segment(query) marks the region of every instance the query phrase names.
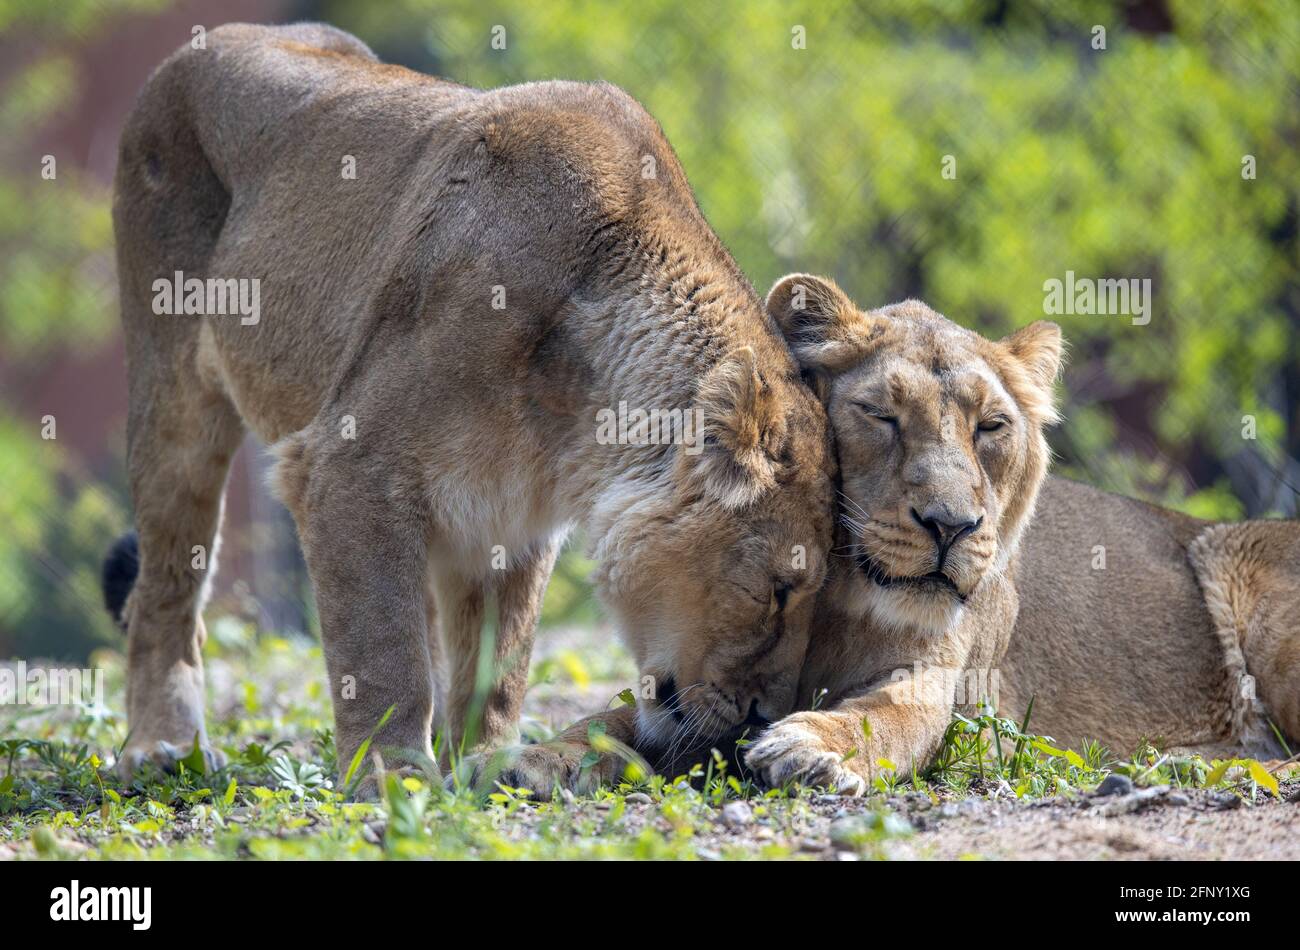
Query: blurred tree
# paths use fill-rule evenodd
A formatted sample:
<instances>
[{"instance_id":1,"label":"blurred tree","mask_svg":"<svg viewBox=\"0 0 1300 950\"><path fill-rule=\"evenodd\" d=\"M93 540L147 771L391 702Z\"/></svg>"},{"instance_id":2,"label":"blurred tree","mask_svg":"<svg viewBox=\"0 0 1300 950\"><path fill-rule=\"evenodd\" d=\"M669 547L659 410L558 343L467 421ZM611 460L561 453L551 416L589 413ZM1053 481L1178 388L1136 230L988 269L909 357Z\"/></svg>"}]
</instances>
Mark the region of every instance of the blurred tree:
<instances>
[{"instance_id":1,"label":"blurred tree","mask_svg":"<svg viewBox=\"0 0 1300 950\"><path fill-rule=\"evenodd\" d=\"M15 655L79 659L99 645L121 641L100 603L97 567L108 542L125 526L121 495L96 481L65 453L57 439L42 439L42 418L17 411L17 394L44 372L53 353L96 347L117 330L112 265L109 192L85 178L71 162L35 163L21 151L41 125L69 104L86 78L79 75L67 48L111 15L160 6L157 0L123 0L107 5L99 0L66 0L60 3L0 0L0 34L13 57L0 90L0 369L4 384L0 394L0 549L0 657Z\"/></svg>"}]
</instances>

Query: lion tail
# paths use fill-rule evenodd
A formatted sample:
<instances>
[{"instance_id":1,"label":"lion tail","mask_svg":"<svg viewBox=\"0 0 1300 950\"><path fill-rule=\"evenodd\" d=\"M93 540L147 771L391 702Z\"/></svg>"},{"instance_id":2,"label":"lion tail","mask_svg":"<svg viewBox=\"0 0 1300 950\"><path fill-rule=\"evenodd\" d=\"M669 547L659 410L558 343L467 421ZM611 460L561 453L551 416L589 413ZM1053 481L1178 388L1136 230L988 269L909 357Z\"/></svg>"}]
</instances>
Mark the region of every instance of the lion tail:
<instances>
[{"instance_id":1,"label":"lion tail","mask_svg":"<svg viewBox=\"0 0 1300 950\"><path fill-rule=\"evenodd\" d=\"M101 574L101 584L105 605L115 622L124 627L124 609L126 601L135 583L139 570L139 557L138 538L135 531L129 531L118 538L110 548L103 562Z\"/></svg>"}]
</instances>

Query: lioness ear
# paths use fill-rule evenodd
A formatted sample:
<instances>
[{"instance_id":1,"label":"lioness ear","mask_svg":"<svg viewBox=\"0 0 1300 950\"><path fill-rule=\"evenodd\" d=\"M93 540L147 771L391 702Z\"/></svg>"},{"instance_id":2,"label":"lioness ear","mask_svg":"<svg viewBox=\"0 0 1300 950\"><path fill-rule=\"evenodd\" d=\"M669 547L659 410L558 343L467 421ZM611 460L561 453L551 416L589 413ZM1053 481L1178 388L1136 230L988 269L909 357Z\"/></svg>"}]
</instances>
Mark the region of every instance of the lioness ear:
<instances>
[{"instance_id":1,"label":"lioness ear","mask_svg":"<svg viewBox=\"0 0 1300 950\"><path fill-rule=\"evenodd\" d=\"M777 324L803 370L833 374L855 363L878 327L881 319L862 313L832 280L796 272L776 281L766 300L766 310Z\"/></svg>"},{"instance_id":2,"label":"lioness ear","mask_svg":"<svg viewBox=\"0 0 1300 950\"><path fill-rule=\"evenodd\" d=\"M775 468L771 453L784 441L785 420L776 394L760 373L754 349L743 347L730 353L710 370L699 386L696 398L701 430L694 445L686 444L679 458L679 477L686 483L728 508L738 508L750 503L775 484Z\"/></svg>"},{"instance_id":3,"label":"lioness ear","mask_svg":"<svg viewBox=\"0 0 1300 950\"><path fill-rule=\"evenodd\" d=\"M1053 384L1060 369L1062 354L1062 333L1060 327L1053 322L1040 320L1026 326L1000 341L1026 368L1039 386L1049 387Z\"/></svg>"},{"instance_id":4,"label":"lioness ear","mask_svg":"<svg viewBox=\"0 0 1300 950\"><path fill-rule=\"evenodd\" d=\"M1000 341L1000 345L1013 357L1038 393L1027 400L1031 405L1025 407L1037 410L1044 422L1055 422L1057 418L1054 402L1053 386L1061 366L1063 350L1062 332L1059 326L1053 322L1040 320L1026 326Z\"/></svg>"}]
</instances>

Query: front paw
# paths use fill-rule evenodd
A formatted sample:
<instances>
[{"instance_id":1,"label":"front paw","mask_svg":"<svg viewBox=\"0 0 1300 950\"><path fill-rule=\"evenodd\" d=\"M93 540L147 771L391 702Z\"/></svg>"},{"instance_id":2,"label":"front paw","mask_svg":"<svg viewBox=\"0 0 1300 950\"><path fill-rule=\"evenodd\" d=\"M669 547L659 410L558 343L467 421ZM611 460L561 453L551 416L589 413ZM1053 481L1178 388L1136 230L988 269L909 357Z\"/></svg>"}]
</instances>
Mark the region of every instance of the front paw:
<instances>
[{"instance_id":1,"label":"front paw","mask_svg":"<svg viewBox=\"0 0 1300 950\"><path fill-rule=\"evenodd\" d=\"M607 779L605 756L593 764L590 747L568 742L548 742L530 745L514 746L470 756L459 763L454 781L477 790L484 790L500 785L515 789L524 788L541 797L549 796L557 787L581 794L591 794Z\"/></svg>"},{"instance_id":2,"label":"front paw","mask_svg":"<svg viewBox=\"0 0 1300 950\"><path fill-rule=\"evenodd\" d=\"M834 732L823 713L799 713L780 720L746 750L745 759L747 765L768 787L779 788L793 782L808 786L834 787L841 794L860 796L868 790L866 781L846 765L845 754L832 748L825 737Z\"/></svg>"},{"instance_id":3,"label":"front paw","mask_svg":"<svg viewBox=\"0 0 1300 950\"><path fill-rule=\"evenodd\" d=\"M150 766L164 772L176 772L178 763L189 761L194 749L194 742L184 744L162 740L132 739L123 749L117 763L117 771L121 781L129 783L135 775L142 773ZM218 750L212 748L204 742L200 742L199 749L203 761L202 774L210 774L226 765L225 756Z\"/></svg>"}]
</instances>

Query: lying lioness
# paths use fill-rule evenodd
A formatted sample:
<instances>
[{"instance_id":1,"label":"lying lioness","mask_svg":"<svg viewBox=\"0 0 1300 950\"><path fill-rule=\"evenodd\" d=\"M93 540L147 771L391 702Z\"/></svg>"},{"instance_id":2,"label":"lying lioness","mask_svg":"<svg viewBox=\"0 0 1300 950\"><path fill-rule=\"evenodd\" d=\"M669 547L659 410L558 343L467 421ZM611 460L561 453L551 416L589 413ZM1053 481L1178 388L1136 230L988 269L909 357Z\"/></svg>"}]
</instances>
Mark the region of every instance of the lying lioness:
<instances>
[{"instance_id":1,"label":"lying lioness","mask_svg":"<svg viewBox=\"0 0 1300 950\"><path fill-rule=\"evenodd\" d=\"M923 767L938 749L955 706L966 711L987 698L1019 718L1033 697L1033 727L1072 745L1090 736L1125 754L1144 738L1214 754L1231 751L1275 752L1269 717L1283 735L1300 738L1300 524L1275 520L1216 526L1060 479L1044 480L1049 458L1042 428L1054 421L1053 384L1060 360L1061 336L1055 324L1036 322L996 344L956 325L916 301L862 313L828 280L796 274L777 283L766 303L826 401L838 444L843 486L838 553L818 604L799 696L806 709L775 724L746 749L746 763L772 786L795 779L861 793L878 759ZM519 751L505 780L544 790L556 781L583 786L619 774L617 754L584 770L586 720L551 742ZM611 737L632 742L632 712L622 709L598 716ZM661 749L641 748L653 761Z\"/></svg>"},{"instance_id":2,"label":"lying lioness","mask_svg":"<svg viewBox=\"0 0 1300 950\"><path fill-rule=\"evenodd\" d=\"M319 606L341 768L383 720L373 744L416 762L429 758L435 707L449 747L502 741L516 725L542 593L566 530L581 524L600 564L595 581L644 673L639 727L650 742L685 710L699 739L791 711L813 603L831 545L834 466L824 409L806 385L778 329L698 210L678 161L653 118L613 86L547 82L481 92L380 63L359 40L326 26L227 26L207 32L205 48L179 50L150 78L123 131L113 213L130 383L128 461L139 539L139 572L123 610L129 638L127 775L146 759L167 766L197 743L214 763L204 728L201 601L213 568L226 474L246 427L279 452L278 485L298 524ZM676 434L601 430L602 414L623 404L682 422ZM252 318L212 313L212 284L254 280L261 311ZM484 636L485 602L496 599L495 633ZM162 316L160 309L184 293L184 313ZM497 673L477 695L482 670Z\"/></svg>"}]
</instances>

